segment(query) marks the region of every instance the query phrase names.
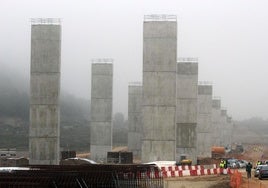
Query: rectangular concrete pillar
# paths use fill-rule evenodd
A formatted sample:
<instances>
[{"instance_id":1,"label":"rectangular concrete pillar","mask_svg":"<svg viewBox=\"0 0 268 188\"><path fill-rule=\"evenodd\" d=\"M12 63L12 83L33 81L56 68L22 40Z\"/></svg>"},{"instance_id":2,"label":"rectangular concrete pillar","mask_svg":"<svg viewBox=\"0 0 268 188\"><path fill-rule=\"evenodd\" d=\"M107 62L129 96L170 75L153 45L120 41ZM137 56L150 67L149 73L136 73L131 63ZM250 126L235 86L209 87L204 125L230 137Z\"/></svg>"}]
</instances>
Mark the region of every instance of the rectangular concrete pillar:
<instances>
[{"instance_id":1,"label":"rectangular concrete pillar","mask_svg":"<svg viewBox=\"0 0 268 188\"><path fill-rule=\"evenodd\" d=\"M196 164L197 158L197 152L196 148L197 136L196 130L197 122L197 105L198 67L198 60L195 58L179 58L177 66L177 94L176 101L177 107L176 105L177 111L176 115L177 135L176 149L178 162L182 156L186 155L187 158L192 160L193 164Z\"/></svg>"},{"instance_id":2,"label":"rectangular concrete pillar","mask_svg":"<svg viewBox=\"0 0 268 188\"><path fill-rule=\"evenodd\" d=\"M231 116L227 116L227 137L228 143L227 141L227 146L231 146L231 145L233 142L233 135L234 137L233 132L234 124Z\"/></svg>"},{"instance_id":3,"label":"rectangular concrete pillar","mask_svg":"<svg viewBox=\"0 0 268 188\"><path fill-rule=\"evenodd\" d=\"M176 110L176 69L177 47L177 23L176 16L170 15L151 15L149 16L145 16L143 27L143 91L142 112L143 116L142 119L143 127L142 150L142 162L146 162L160 160L175 160L176 136L175 118Z\"/></svg>"},{"instance_id":4,"label":"rectangular concrete pillar","mask_svg":"<svg viewBox=\"0 0 268 188\"><path fill-rule=\"evenodd\" d=\"M93 59L92 62L92 69L91 92L91 132L90 130L91 136L90 145L91 159L98 162L107 162L107 152L112 150L112 102L113 96L113 68L112 59Z\"/></svg>"},{"instance_id":5,"label":"rectangular concrete pillar","mask_svg":"<svg viewBox=\"0 0 268 188\"><path fill-rule=\"evenodd\" d=\"M213 145L216 146L222 146L221 143L221 132L220 134L221 129L220 125L221 125L220 121L221 115L221 99L217 97L212 99L212 129L213 133L212 135Z\"/></svg>"},{"instance_id":6,"label":"rectangular concrete pillar","mask_svg":"<svg viewBox=\"0 0 268 188\"><path fill-rule=\"evenodd\" d=\"M226 134L228 134L228 129L227 125L228 127L227 120L227 110L225 109L221 109L220 125L221 133L220 138L221 136L221 145L223 146L227 146L228 144L228 140L226 140L230 137Z\"/></svg>"},{"instance_id":7,"label":"rectangular concrete pillar","mask_svg":"<svg viewBox=\"0 0 268 188\"><path fill-rule=\"evenodd\" d=\"M211 157L212 135L212 85L211 85L207 83L199 83L198 88L198 109L197 138L197 153L198 157Z\"/></svg>"},{"instance_id":8,"label":"rectangular concrete pillar","mask_svg":"<svg viewBox=\"0 0 268 188\"><path fill-rule=\"evenodd\" d=\"M133 152L133 156L139 159L141 158L141 147L142 127L142 122L141 124L142 118L142 87L141 83L131 83L128 87L128 150L132 152Z\"/></svg>"},{"instance_id":9,"label":"rectangular concrete pillar","mask_svg":"<svg viewBox=\"0 0 268 188\"><path fill-rule=\"evenodd\" d=\"M60 118L59 100L60 92L60 81L61 47L61 28L60 21L56 19L33 19L31 27L31 69L30 84L31 88L30 93L30 116L29 139L29 163L35 165L55 165L59 164L59 158L60 150L59 152Z\"/></svg>"}]
</instances>

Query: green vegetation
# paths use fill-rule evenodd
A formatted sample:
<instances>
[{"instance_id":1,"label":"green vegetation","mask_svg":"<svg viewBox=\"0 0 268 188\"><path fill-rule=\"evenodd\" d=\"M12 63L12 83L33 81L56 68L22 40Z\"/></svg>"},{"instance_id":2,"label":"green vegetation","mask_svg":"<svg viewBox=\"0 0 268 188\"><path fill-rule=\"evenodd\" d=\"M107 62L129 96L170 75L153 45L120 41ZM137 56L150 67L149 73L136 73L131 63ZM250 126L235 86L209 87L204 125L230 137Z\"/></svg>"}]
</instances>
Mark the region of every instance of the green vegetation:
<instances>
[{"instance_id":1,"label":"green vegetation","mask_svg":"<svg viewBox=\"0 0 268 188\"><path fill-rule=\"evenodd\" d=\"M8 71L0 71L0 148L7 148L28 149L29 119L30 98L29 95L29 85L18 75L13 75ZM60 127L60 140L61 146L64 150L89 151L90 149L90 101L84 99L78 98L63 91L60 100L60 116L61 120ZM114 128L113 132L114 134L113 140L115 145L127 145L127 125L123 115L119 113L115 115L113 124Z\"/></svg>"}]
</instances>

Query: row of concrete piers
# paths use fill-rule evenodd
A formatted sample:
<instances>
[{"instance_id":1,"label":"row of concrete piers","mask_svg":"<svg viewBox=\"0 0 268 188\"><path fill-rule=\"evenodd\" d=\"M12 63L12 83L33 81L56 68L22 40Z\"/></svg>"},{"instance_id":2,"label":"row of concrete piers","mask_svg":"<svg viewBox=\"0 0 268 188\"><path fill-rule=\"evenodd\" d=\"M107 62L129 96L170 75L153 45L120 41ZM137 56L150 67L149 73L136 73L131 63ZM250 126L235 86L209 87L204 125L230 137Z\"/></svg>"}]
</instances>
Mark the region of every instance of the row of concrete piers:
<instances>
[{"instance_id":1,"label":"row of concrete piers","mask_svg":"<svg viewBox=\"0 0 268 188\"><path fill-rule=\"evenodd\" d=\"M178 58L177 45L177 21L176 16L145 16L143 24L143 74L142 83L130 84L128 88L128 123L129 127L128 140L128 149L143 162L147 162L159 160L179 160L182 156L186 156L196 164L197 157L211 157L210 147L214 145L225 146L231 143L231 130L233 126L232 119L221 106L221 100L213 97L212 84L198 82L198 58ZM29 144L30 158L30 164L59 164L59 124L60 120L59 111L61 50L61 23L51 20L39 19L31 23L31 88ZM90 147L91 159L100 162L106 162L107 152L112 151L112 125L113 83L113 59L93 59L92 64L91 97L91 134Z\"/></svg>"}]
</instances>

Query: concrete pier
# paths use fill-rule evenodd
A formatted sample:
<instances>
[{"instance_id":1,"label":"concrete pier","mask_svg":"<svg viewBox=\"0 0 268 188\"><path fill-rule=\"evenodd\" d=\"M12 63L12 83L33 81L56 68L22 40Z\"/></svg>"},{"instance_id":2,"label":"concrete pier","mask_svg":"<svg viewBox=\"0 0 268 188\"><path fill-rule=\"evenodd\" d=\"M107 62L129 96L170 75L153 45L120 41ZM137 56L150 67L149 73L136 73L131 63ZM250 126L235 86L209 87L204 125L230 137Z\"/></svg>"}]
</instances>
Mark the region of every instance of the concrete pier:
<instances>
[{"instance_id":1,"label":"concrete pier","mask_svg":"<svg viewBox=\"0 0 268 188\"><path fill-rule=\"evenodd\" d=\"M142 119L143 127L142 150L142 162L147 162L159 160L175 160L176 136L175 118L176 114L176 69L177 47L177 18L173 15L150 15L144 17L143 32L143 91L142 112L143 116Z\"/></svg>"},{"instance_id":2,"label":"concrete pier","mask_svg":"<svg viewBox=\"0 0 268 188\"><path fill-rule=\"evenodd\" d=\"M197 124L197 105L198 83L198 60L195 58L179 58L177 66L177 95L176 99L177 109L176 117L177 133L177 143L176 141L177 156L176 160L180 160L182 156L186 156L186 158L191 159L193 164L196 164L197 158L197 150L196 146L197 138L196 128Z\"/></svg>"},{"instance_id":3,"label":"concrete pier","mask_svg":"<svg viewBox=\"0 0 268 188\"><path fill-rule=\"evenodd\" d=\"M228 134L228 130L227 115L227 110L225 109L221 109L221 114L220 121L221 133L220 138L221 136L221 142L220 142L222 146L226 146L228 145L228 141L227 138L229 137Z\"/></svg>"},{"instance_id":4,"label":"concrete pier","mask_svg":"<svg viewBox=\"0 0 268 188\"><path fill-rule=\"evenodd\" d=\"M30 116L29 139L29 163L33 165L55 165L59 164L59 156L60 152L59 146L60 124L60 111L59 107L60 85L61 43L61 29L60 20L56 19L32 19L31 32L31 69L30 84L31 88L30 93Z\"/></svg>"},{"instance_id":5,"label":"concrete pier","mask_svg":"<svg viewBox=\"0 0 268 188\"><path fill-rule=\"evenodd\" d=\"M228 147L229 146L233 143L233 138L234 134L233 136L234 123L232 119L232 117L227 115L227 138L226 138L228 142L227 143Z\"/></svg>"},{"instance_id":6,"label":"concrete pier","mask_svg":"<svg viewBox=\"0 0 268 188\"><path fill-rule=\"evenodd\" d=\"M142 84L140 83L130 83L128 87L128 150L132 152L133 152L133 156L139 159L141 158L141 148L142 128L142 122L141 124L142 118Z\"/></svg>"},{"instance_id":7,"label":"concrete pier","mask_svg":"<svg viewBox=\"0 0 268 188\"><path fill-rule=\"evenodd\" d=\"M107 162L107 152L112 150L112 116L113 82L113 59L92 59L92 69L91 92L91 127L90 131L91 135L90 145L91 159L98 162Z\"/></svg>"},{"instance_id":8,"label":"concrete pier","mask_svg":"<svg viewBox=\"0 0 268 188\"><path fill-rule=\"evenodd\" d=\"M216 146L222 146L221 143L221 132L222 130L220 121L221 117L221 99L218 97L214 97L212 101L212 133L213 131L212 135L213 145Z\"/></svg>"},{"instance_id":9,"label":"concrete pier","mask_svg":"<svg viewBox=\"0 0 268 188\"><path fill-rule=\"evenodd\" d=\"M212 139L211 141L212 135L212 85L206 82L199 82L198 89L198 108L197 139L197 153L198 157L211 157L211 151Z\"/></svg>"}]
</instances>

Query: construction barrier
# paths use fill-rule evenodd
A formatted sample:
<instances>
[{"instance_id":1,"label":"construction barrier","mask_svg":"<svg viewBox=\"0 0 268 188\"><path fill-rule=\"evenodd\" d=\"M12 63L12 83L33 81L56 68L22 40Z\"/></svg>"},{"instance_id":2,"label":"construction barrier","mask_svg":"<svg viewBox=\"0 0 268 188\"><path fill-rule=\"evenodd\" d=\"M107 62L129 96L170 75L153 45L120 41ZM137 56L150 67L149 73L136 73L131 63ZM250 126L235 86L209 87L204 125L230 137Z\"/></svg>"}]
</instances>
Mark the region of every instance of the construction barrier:
<instances>
[{"instance_id":1,"label":"construction barrier","mask_svg":"<svg viewBox=\"0 0 268 188\"><path fill-rule=\"evenodd\" d=\"M221 168L216 168L216 165L213 165L214 168L208 169L205 168L205 166L198 165L194 166L190 166L184 165L186 166L162 166L161 169L163 177L164 178L176 177L191 176L198 176L207 175L226 174L231 174L231 172L230 168L225 169Z\"/></svg>"}]
</instances>

